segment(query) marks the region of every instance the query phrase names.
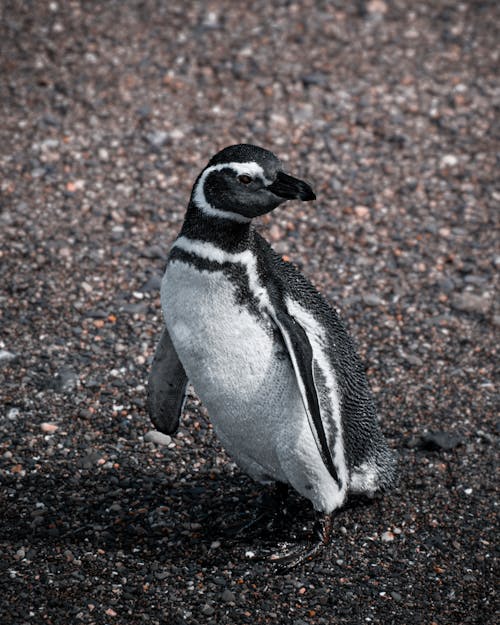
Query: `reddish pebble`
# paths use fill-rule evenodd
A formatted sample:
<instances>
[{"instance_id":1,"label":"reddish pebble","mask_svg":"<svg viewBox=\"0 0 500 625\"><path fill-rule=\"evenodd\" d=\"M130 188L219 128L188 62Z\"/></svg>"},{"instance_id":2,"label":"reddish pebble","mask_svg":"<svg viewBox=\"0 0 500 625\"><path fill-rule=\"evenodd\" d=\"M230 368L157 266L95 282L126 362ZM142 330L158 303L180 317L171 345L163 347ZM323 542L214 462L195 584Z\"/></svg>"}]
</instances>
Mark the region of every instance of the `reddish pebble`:
<instances>
[{"instance_id":1,"label":"reddish pebble","mask_svg":"<svg viewBox=\"0 0 500 625\"><path fill-rule=\"evenodd\" d=\"M59 426L54 423L46 422L45 422L41 424L40 429L45 433L53 433L57 431Z\"/></svg>"}]
</instances>

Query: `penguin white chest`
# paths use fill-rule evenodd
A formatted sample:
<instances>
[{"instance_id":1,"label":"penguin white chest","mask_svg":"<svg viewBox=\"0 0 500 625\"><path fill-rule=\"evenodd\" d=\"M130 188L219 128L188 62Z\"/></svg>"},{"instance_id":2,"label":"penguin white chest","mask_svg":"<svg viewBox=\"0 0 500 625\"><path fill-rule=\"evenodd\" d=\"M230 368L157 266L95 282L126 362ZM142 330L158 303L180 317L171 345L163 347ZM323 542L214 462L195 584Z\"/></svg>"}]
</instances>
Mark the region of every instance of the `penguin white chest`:
<instances>
[{"instance_id":1,"label":"penguin white chest","mask_svg":"<svg viewBox=\"0 0 500 625\"><path fill-rule=\"evenodd\" d=\"M264 479L264 473L273 479L283 478L276 459L276 440L283 428L284 417L291 401L300 403L297 387L289 359L282 345L276 340L271 320L267 316L254 314L245 303L239 302L238 285L222 271L201 271L189 264L174 260L169 263L163 280L161 294L165 322L179 357L197 393L207 408L217 433L225 447L256 479ZM255 461L260 469L250 466Z\"/></svg>"},{"instance_id":2,"label":"penguin white chest","mask_svg":"<svg viewBox=\"0 0 500 625\"><path fill-rule=\"evenodd\" d=\"M174 261L169 264L163 280L161 295L165 321L173 342L191 381L204 400L212 402L212 394L218 396L224 405L229 398L232 403L241 398L251 402L272 366L273 346L273 335L270 321L266 322L264 317L259 319L243 304L238 303L237 286L221 271L202 271L184 262Z\"/></svg>"}]
</instances>

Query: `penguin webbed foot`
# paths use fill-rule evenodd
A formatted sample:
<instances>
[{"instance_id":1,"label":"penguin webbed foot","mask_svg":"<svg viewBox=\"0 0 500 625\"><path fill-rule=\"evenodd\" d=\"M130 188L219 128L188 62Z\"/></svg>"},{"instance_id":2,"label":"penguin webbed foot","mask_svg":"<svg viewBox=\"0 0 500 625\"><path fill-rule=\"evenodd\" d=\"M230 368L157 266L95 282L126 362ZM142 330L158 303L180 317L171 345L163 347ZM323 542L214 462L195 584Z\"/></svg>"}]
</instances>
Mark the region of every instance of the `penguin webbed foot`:
<instances>
[{"instance_id":1,"label":"penguin webbed foot","mask_svg":"<svg viewBox=\"0 0 500 625\"><path fill-rule=\"evenodd\" d=\"M315 523L313 533L315 539L309 543L291 551L278 555L274 554L268 559L279 570L288 570L306 561L310 561L329 544L331 536L332 520L332 514L318 514Z\"/></svg>"}]
</instances>

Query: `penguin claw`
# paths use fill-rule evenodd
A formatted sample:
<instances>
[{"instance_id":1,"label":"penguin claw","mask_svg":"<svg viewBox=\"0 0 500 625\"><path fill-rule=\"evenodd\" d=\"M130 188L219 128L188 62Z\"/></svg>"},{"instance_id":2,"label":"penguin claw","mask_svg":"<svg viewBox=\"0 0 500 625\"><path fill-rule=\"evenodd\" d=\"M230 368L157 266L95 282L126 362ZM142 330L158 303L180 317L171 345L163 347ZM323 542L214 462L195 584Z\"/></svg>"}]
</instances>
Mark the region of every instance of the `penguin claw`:
<instances>
[{"instance_id":1,"label":"penguin claw","mask_svg":"<svg viewBox=\"0 0 500 625\"><path fill-rule=\"evenodd\" d=\"M269 560L280 570L288 570L306 561L310 561L329 544L331 534L332 518L330 514L325 514L318 517L315 526L315 532L317 539L314 543L299 548L290 552L280 555L273 554Z\"/></svg>"},{"instance_id":2,"label":"penguin claw","mask_svg":"<svg viewBox=\"0 0 500 625\"><path fill-rule=\"evenodd\" d=\"M312 545L308 545L300 547L292 551L280 555L274 554L269 558L269 562L275 566L279 570L289 570L307 561L311 560L325 547L324 543L321 541Z\"/></svg>"}]
</instances>

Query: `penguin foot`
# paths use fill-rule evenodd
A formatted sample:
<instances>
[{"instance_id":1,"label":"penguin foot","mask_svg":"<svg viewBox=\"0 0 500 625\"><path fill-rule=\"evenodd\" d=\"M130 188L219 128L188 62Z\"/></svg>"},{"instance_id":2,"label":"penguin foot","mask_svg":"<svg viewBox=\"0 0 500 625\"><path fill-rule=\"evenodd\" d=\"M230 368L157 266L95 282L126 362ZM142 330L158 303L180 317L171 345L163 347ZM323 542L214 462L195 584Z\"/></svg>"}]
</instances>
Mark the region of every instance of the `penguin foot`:
<instances>
[{"instance_id":1,"label":"penguin foot","mask_svg":"<svg viewBox=\"0 0 500 625\"><path fill-rule=\"evenodd\" d=\"M270 558L270 562L276 566L280 570L288 570L306 561L310 561L329 544L331 536L332 522L332 514L321 514L316 520L314 529L315 541L292 551L279 555L273 554Z\"/></svg>"}]
</instances>

